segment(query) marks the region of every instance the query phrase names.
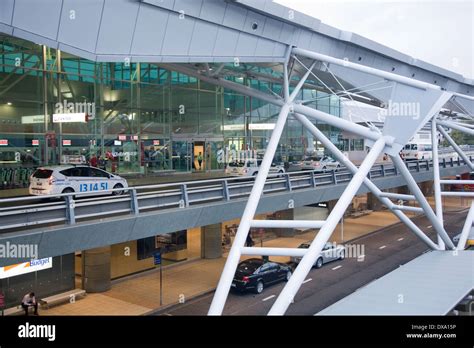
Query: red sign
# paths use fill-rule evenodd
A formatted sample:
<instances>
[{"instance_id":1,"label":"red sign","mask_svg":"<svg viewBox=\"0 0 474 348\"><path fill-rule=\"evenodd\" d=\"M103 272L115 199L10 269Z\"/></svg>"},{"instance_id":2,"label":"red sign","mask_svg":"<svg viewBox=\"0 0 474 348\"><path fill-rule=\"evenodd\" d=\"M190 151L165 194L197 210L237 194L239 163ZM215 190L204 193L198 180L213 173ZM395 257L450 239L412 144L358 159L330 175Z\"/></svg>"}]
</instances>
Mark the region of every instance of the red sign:
<instances>
[{"instance_id":1,"label":"red sign","mask_svg":"<svg viewBox=\"0 0 474 348\"><path fill-rule=\"evenodd\" d=\"M160 140L153 140L153 145L160 145Z\"/></svg>"},{"instance_id":2,"label":"red sign","mask_svg":"<svg viewBox=\"0 0 474 348\"><path fill-rule=\"evenodd\" d=\"M119 135L118 138L120 141L126 141L126 135Z\"/></svg>"},{"instance_id":3,"label":"red sign","mask_svg":"<svg viewBox=\"0 0 474 348\"><path fill-rule=\"evenodd\" d=\"M137 141L138 140L138 136L136 135L131 137L133 141L134 140Z\"/></svg>"},{"instance_id":4,"label":"red sign","mask_svg":"<svg viewBox=\"0 0 474 348\"><path fill-rule=\"evenodd\" d=\"M35 146L39 146L39 140L32 140L32 145Z\"/></svg>"},{"instance_id":5,"label":"red sign","mask_svg":"<svg viewBox=\"0 0 474 348\"><path fill-rule=\"evenodd\" d=\"M7 146L8 144L8 140L6 139L1 139L0 142L0 146Z\"/></svg>"},{"instance_id":6,"label":"red sign","mask_svg":"<svg viewBox=\"0 0 474 348\"><path fill-rule=\"evenodd\" d=\"M62 142L63 146L70 146L71 144L71 140L63 140Z\"/></svg>"}]
</instances>

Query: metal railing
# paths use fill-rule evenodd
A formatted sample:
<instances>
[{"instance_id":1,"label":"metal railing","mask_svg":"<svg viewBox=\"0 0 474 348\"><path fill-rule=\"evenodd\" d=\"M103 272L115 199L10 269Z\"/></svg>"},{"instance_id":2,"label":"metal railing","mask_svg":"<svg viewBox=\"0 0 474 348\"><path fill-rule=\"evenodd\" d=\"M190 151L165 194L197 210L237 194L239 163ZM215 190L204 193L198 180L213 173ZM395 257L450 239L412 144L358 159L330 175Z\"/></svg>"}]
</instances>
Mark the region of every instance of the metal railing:
<instances>
[{"instance_id":1,"label":"metal railing","mask_svg":"<svg viewBox=\"0 0 474 348\"><path fill-rule=\"evenodd\" d=\"M137 215L163 209L178 208L185 209L191 206L202 204L220 202L227 202L248 197L254 183L254 177L229 177L224 178L121 188L102 191L99 196L90 196L90 193L68 193L49 196L31 196L0 199L0 232L25 229L40 225L63 224L73 225L80 221L109 218L130 214ZM294 172L272 175L265 183L264 194L295 191L350 182L352 174L343 168L338 171L333 171L321 173L314 171L306 171ZM391 164L380 164L373 167L368 176L371 179L398 175L396 168ZM415 172L430 171L433 165L431 160L406 162L409 170ZM462 159L444 158L440 163L441 168L457 167L465 164ZM112 195L115 191L121 195Z\"/></svg>"}]
</instances>

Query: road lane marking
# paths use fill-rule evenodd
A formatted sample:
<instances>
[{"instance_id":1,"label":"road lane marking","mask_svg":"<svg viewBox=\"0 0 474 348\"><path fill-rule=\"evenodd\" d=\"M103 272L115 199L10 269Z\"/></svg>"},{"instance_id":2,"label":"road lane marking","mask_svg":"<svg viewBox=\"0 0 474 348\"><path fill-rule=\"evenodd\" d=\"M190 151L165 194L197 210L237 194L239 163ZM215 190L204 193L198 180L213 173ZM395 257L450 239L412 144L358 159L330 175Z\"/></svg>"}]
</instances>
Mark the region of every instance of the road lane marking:
<instances>
[{"instance_id":1,"label":"road lane marking","mask_svg":"<svg viewBox=\"0 0 474 348\"><path fill-rule=\"evenodd\" d=\"M384 246L379 247L379 249L383 249L386 248L386 245L382 245Z\"/></svg>"},{"instance_id":2,"label":"road lane marking","mask_svg":"<svg viewBox=\"0 0 474 348\"><path fill-rule=\"evenodd\" d=\"M271 299L275 297L277 295L273 295L269 296L263 299L262 301L266 301Z\"/></svg>"},{"instance_id":3,"label":"road lane marking","mask_svg":"<svg viewBox=\"0 0 474 348\"><path fill-rule=\"evenodd\" d=\"M402 237L403 238L400 238L396 241L401 241L405 239Z\"/></svg>"},{"instance_id":4,"label":"road lane marking","mask_svg":"<svg viewBox=\"0 0 474 348\"><path fill-rule=\"evenodd\" d=\"M312 278L310 278L306 279L303 283L304 284L308 282L312 281Z\"/></svg>"},{"instance_id":5,"label":"road lane marking","mask_svg":"<svg viewBox=\"0 0 474 348\"><path fill-rule=\"evenodd\" d=\"M432 225L427 226L428 229L431 229L432 227Z\"/></svg>"},{"instance_id":6,"label":"road lane marking","mask_svg":"<svg viewBox=\"0 0 474 348\"><path fill-rule=\"evenodd\" d=\"M342 267L340 264L339 266L337 266L333 268L332 269L332 270L336 270Z\"/></svg>"}]
</instances>

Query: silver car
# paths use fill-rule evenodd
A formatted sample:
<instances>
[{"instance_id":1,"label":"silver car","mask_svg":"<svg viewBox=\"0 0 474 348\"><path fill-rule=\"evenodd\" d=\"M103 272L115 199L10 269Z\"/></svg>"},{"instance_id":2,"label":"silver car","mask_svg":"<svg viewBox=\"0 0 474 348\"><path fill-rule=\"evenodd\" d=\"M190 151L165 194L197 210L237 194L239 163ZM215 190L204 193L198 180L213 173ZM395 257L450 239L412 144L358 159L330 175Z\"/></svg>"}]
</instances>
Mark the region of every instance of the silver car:
<instances>
[{"instance_id":1,"label":"silver car","mask_svg":"<svg viewBox=\"0 0 474 348\"><path fill-rule=\"evenodd\" d=\"M345 256L345 246L335 243L327 242L323 248L321 252L314 265L317 268L321 268L323 264L333 261L338 260L342 260ZM307 242L302 244L297 248L302 248L309 249L311 242ZM291 257L291 261L295 263L299 263L302 258L300 257Z\"/></svg>"},{"instance_id":2,"label":"silver car","mask_svg":"<svg viewBox=\"0 0 474 348\"><path fill-rule=\"evenodd\" d=\"M301 162L301 170L311 170L319 172L324 172L334 170L339 170L341 167L341 163L329 156L316 156L318 157L313 157L305 160Z\"/></svg>"}]
</instances>

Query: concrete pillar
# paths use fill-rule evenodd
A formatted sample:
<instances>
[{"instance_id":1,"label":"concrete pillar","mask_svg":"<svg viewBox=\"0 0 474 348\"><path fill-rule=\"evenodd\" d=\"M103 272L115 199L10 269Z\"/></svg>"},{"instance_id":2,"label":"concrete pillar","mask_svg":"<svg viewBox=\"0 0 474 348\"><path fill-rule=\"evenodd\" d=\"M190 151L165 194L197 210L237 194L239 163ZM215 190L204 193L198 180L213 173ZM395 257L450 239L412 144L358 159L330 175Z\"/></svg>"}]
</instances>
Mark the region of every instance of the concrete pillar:
<instances>
[{"instance_id":1,"label":"concrete pillar","mask_svg":"<svg viewBox=\"0 0 474 348\"><path fill-rule=\"evenodd\" d=\"M404 185L406 186L402 186L398 187L396 191L395 192L399 194L411 194L410 189L409 191L408 186Z\"/></svg>"},{"instance_id":2,"label":"concrete pillar","mask_svg":"<svg viewBox=\"0 0 474 348\"><path fill-rule=\"evenodd\" d=\"M426 181L419 184L419 185L422 192L425 197L432 196L433 196L434 192L434 187L433 189L434 182L432 181Z\"/></svg>"},{"instance_id":3,"label":"concrete pillar","mask_svg":"<svg viewBox=\"0 0 474 348\"><path fill-rule=\"evenodd\" d=\"M201 227L201 257L205 259L214 259L222 257L222 223L213 224Z\"/></svg>"},{"instance_id":4,"label":"concrete pillar","mask_svg":"<svg viewBox=\"0 0 474 348\"><path fill-rule=\"evenodd\" d=\"M82 253L83 273L82 271L83 279L83 289L90 293L105 292L111 288L111 246L98 248L84 251Z\"/></svg>"},{"instance_id":5,"label":"concrete pillar","mask_svg":"<svg viewBox=\"0 0 474 348\"><path fill-rule=\"evenodd\" d=\"M376 196L370 192L368 193L367 194L367 209L374 211L378 211L382 210L383 206L383 205Z\"/></svg>"},{"instance_id":6,"label":"concrete pillar","mask_svg":"<svg viewBox=\"0 0 474 348\"><path fill-rule=\"evenodd\" d=\"M338 200L332 200L327 202L328 213L329 215L332 211ZM354 206L353 202L351 202L346 210L344 217L345 216L346 216L352 211Z\"/></svg>"},{"instance_id":7,"label":"concrete pillar","mask_svg":"<svg viewBox=\"0 0 474 348\"><path fill-rule=\"evenodd\" d=\"M277 229L273 229L273 231L277 236L282 237L291 237L295 236L295 230L292 228L279 228ZM294 220L294 209L285 209L287 210L278 211L277 214L279 220Z\"/></svg>"},{"instance_id":8,"label":"concrete pillar","mask_svg":"<svg viewBox=\"0 0 474 348\"><path fill-rule=\"evenodd\" d=\"M337 200L330 200L332 201L328 201L327 204L328 213L329 215L332 211L337 202Z\"/></svg>"}]
</instances>

